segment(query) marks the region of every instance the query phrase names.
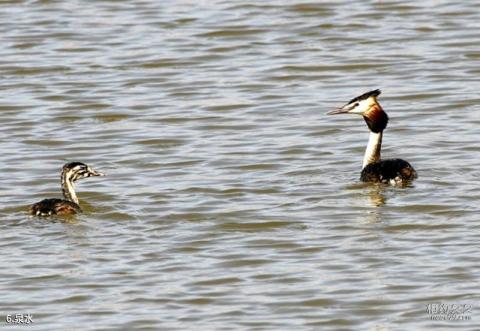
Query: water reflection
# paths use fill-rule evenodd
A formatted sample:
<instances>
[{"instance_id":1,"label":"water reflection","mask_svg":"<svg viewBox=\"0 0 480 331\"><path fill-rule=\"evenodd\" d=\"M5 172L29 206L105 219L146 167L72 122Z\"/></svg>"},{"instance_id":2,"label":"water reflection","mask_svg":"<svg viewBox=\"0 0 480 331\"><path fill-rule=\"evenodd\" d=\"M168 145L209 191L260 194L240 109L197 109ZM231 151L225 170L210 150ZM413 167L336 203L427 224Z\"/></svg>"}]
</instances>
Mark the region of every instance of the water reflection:
<instances>
[{"instance_id":1,"label":"water reflection","mask_svg":"<svg viewBox=\"0 0 480 331\"><path fill-rule=\"evenodd\" d=\"M385 205L387 200L385 193L390 187L384 184L376 183L369 183L359 182L354 184L346 186L347 190L351 190L358 193L359 197L363 199L365 203L364 206L379 207Z\"/></svg>"},{"instance_id":2,"label":"water reflection","mask_svg":"<svg viewBox=\"0 0 480 331\"><path fill-rule=\"evenodd\" d=\"M383 206L386 202L387 200L385 194L385 190L387 189L386 185L382 184L374 184L369 186L367 189L367 195L372 206L374 207L378 207Z\"/></svg>"}]
</instances>

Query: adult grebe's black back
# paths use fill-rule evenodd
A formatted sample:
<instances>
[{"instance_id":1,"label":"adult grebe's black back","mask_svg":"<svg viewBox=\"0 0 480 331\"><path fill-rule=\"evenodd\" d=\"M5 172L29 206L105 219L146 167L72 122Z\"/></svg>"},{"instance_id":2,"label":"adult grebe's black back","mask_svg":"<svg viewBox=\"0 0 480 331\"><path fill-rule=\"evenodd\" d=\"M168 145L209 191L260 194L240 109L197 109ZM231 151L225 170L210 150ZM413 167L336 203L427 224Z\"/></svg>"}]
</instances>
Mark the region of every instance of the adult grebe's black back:
<instances>
[{"instance_id":1,"label":"adult grebe's black back","mask_svg":"<svg viewBox=\"0 0 480 331\"><path fill-rule=\"evenodd\" d=\"M417 174L413 167L406 161L400 159L380 160L380 155L383 131L386 127L388 122L388 117L378 102L377 98L381 91L377 89L366 93L355 98L342 107L326 114L332 115L337 114L350 113L362 115L370 131L370 136L363 162L363 166L361 174L361 180L365 182L377 182L395 184L405 184L416 178Z\"/></svg>"},{"instance_id":2,"label":"adult grebe's black back","mask_svg":"<svg viewBox=\"0 0 480 331\"><path fill-rule=\"evenodd\" d=\"M30 214L39 216L60 215L69 215L81 212L78 199L74 189L74 184L77 180L93 176L104 176L104 174L94 170L84 163L78 162L72 162L64 165L61 174L61 183L63 195L65 199L45 199L32 205L29 209Z\"/></svg>"}]
</instances>

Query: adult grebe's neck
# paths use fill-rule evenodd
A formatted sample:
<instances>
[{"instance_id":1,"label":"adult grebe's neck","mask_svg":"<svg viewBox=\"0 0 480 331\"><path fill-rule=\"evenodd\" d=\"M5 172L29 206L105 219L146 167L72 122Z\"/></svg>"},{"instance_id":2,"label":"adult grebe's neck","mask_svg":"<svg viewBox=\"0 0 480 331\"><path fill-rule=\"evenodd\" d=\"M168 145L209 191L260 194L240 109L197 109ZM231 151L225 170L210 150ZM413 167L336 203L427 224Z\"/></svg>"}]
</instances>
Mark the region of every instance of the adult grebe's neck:
<instances>
[{"instance_id":1,"label":"adult grebe's neck","mask_svg":"<svg viewBox=\"0 0 480 331\"><path fill-rule=\"evenodd\" d=\"M379 104L375 102L363 116L368 127L370 131L370 134L368 143L363 162L363 167L371 163L376 162L380 160L381 148L382 139L383 131L386 127L388 123L388 117Z\"/></svg>"},{"instance_id":2,"label":"adult grebe's neck","mask_svg":"<svg viewBox=\"0 0 480 331\"><path fill-rule=\"evenodd\" d=\"M77 204L79 203L79 201L76 194L74 189L74 185L72 177L73 174L69 171L67 170L63 170L61 176L61 180L62 192L65 199L73 202Z\"/></svg>"},{"instance_id":3,"label":"adult grebe's neck","mask_svg":"<svg viewBox=\"0 0 480 331\"><path fill-rule=\"evenodd\" d=\"M380 161L381 153L381 148L383 131L378 132L376 133L372 131L370 131L369 139L367 147L365 153L363 161L363 165L362 168L363 168L369 164L375 162Z\"/></svg>"}]
</instances>

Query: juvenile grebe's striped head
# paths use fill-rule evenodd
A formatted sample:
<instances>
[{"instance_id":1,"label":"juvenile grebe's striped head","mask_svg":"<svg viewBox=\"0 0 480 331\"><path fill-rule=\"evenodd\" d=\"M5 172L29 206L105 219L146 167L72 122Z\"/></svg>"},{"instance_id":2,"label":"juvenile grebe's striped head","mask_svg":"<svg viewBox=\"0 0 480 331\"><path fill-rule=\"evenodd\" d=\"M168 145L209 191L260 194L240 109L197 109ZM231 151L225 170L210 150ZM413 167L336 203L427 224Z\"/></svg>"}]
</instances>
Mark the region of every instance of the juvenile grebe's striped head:
<instances>
[{"instance_id":1,"label":"juvenile grebe's striped head","mask_svg":"<svg viewBox=\"0 0 480 331\"><path fill-rule=\"evenodd\" d=\"M64 165L62 170L61 179L62 191L65 199L73 202L77 204L79 203L74 188L74 184L77 180L93 176L104 176L104 174L96 171L91 168L87 165L81 162L71 162Z\"/></svg>"},{"instance_id":2,"label":"juvenile grebe's striped head","mask_svg":"<svg viewBox=\"0 0 480 331\"><path fill-rule=\"evenodd\" d=\"M386 127L388 122L388 117L378 102L377 99L381 92L379 89L370 91L352 99L342 107L326 113L329 115L340 114L358 114L363 116L370 130L376 133L383 131Z\"/></svg>"},{"instance_id":3,"label":"juvenile grebe's striped head","mask_svg":"<svg viewBox=\"0 0 480 331\"><path fill-rule=\"evenodd\" d=\"M80 179L89 177L94 176L104 176L105 174L94 170L87 165L81 162L70 162L63 166L62 174L62 178L74 182Z\"/></svg>"}]
</instances>

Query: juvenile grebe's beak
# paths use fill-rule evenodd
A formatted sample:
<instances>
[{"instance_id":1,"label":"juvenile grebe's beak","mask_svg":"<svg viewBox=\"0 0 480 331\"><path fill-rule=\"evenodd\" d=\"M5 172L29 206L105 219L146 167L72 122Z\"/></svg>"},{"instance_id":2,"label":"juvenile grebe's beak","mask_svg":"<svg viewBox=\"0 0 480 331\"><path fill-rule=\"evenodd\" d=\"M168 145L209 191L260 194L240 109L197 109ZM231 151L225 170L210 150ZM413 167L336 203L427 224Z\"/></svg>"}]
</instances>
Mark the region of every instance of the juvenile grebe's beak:
<instances>
[{"instance_id":1,"label":"juvenile grebe's beak","mask_svg":"<svg viewBox=\"0 0 480 331\"><path fill-rule=\"evenodd\" d=\"M105 173L94 171L96 170L90 169L89 170L88 175L91 176L105 176Z\"/></svg>"}]
</instances>

